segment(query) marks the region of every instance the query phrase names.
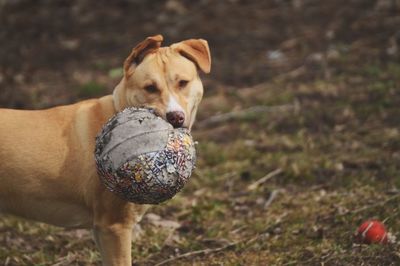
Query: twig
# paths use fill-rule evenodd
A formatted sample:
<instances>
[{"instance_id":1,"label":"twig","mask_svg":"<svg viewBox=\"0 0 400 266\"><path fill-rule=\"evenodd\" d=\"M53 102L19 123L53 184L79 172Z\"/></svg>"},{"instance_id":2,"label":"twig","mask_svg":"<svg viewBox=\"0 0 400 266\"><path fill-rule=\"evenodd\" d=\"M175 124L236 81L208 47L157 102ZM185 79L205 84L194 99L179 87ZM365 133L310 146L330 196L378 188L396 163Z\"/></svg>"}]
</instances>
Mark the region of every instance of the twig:
<instances>
[{"instance_id":1,"label":"twig","mask_svg":"<svg viewBox=\"0 0 400 266\"><path fill-rule=\"evenodd\" d=\"M276 189L272 191L268 199L265 203L263 209L264 207L264 210L268 209L271 204L275 199L281 190L280 189Z\"/></svg>"},{"instance_id":2,"label":"twig","mask_svg":"<svg viewBox=\"0 0 400 266\"><path fill-rule=\"evenodd\" d=\"M298 103L296 104L288 104L273 106L267 106L263 105L255 106L245 109L237 111L234 111L217 115L215 115L201 121L197 122L197 127L205 127L210 126L221 123L246 117L253 114L262 113L275 113L298 109Z\"/></svg>"},{"instance_id":3,"label":"twig","mask_svg":"<svg viewBox=\"0 0 400 266\"><path fill-rule=\"evenodd\" d=\"M201 250L193 251L189 252L173 257L170 258L160 262L154 266L160 266L183 258L187 258L199 255L207 255L212 253L216 253L230 248L233 248L241 244L243 244L248 245L253 243L262 238L274 228L281 223L283 217L284 218L287 214L288 213L284 213L284 214L277 218L275 222L260 233L252 237L233 242L232 242L221 247L211 249L209 248Z\"/></svg>"},{"instance_id":4,"label":"twig","mask_svg":"<svg viewBox=\"0 0 400 266\"><path fill-rule=\"evenodd\" d=\"M283 172L281 168L278 168L273 171L269 173L255 182L249 185L247 189L250 191L255 189L260 185L264 183L273 177L278 175Z\"/></svg>"},{"instance_id":5,"label":"twig","mask_svg":"<svg viewBox=\"0 0 400 266\"><path fill-rule=\"evenodd\" d=\"M65 256L58 259L57 261L58 262L52 265L54 266L58 266L71 265L77 258L77 256L69 253L69 254Z\"/></svg>"},{"instance_id":6,"label":"twig","mask_svg":"<svg viewBox=\"0 0 400 266\"><path fill-rule=\"evenodd\" d=\"M343 216L351 213L352 214L356 214L365 211L365 210L377 207L382 206L395 199L399 197L400 197L400 193L399 193L390 197L384 201L369 205L361 207L357 209L348 211L341 214L336 215L339 216Z\"/></svg>"},{"instance_id":7,"label":"twig","mask_svg":"<svg viewBox=\"0 0 400 266\"><path fill-rule=\"evenodd\" d=\"M241 241L237 241L218 248L210 249L206 249L189 252L170 258L159 263L154 266L157 266L164 265L170 262L178 260L184 258L186 258L199 255L206 255L212 253L220 252L221 251L235 246L242 242Z\"/></svg>"}]
</instances>

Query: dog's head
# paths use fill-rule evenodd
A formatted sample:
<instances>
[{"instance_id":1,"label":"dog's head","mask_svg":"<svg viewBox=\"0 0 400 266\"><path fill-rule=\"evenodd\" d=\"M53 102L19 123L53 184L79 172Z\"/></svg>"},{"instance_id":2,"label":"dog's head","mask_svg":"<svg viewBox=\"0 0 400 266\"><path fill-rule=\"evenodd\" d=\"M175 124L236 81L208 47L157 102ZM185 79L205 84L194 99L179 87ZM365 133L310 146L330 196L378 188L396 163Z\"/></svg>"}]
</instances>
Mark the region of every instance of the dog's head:
<instances>
[{"instance_id":1,"label":"dog's head","mask_svg":"<svg viewBox=\"0 0 400 266\"><path fill-rule=\"evenodd\" d=\"M205 73L209 73L211 66L211 59L208 44L205 40L199 39L192 39L176 43L168 47L161 47L162 38L161 34L148 38L135 47L125 61L124 66L124 77L114 90L114 101L116 109L119 111L129 106L153 108L157 114L169 122L175 127L185 127L190 129L194 122L198 106L203 96L203 86L198 73L198 69Z\"/></svg>"}]
</instances>

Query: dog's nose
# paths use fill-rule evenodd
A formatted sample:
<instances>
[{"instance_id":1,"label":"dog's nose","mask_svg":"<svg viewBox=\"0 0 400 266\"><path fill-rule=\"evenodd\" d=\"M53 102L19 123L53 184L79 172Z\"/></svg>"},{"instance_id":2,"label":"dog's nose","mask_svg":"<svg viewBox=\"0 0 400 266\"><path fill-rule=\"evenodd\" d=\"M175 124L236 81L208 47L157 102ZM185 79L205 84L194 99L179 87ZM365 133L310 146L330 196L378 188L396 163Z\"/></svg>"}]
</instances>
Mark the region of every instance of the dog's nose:
<instances>
[{"instance_id":1,"label":"dog's nose","mask_svg":"<svg viewBox=\"0 0 400 266\"><path fill-rule=\"evenodd\" d=\"M166 115L167 121L173 125L176 128L182 127L183 124L185 120L185 115L183 112L179 111L175 111L171 112L168 112Z\"/></svg>"}]
</instances>

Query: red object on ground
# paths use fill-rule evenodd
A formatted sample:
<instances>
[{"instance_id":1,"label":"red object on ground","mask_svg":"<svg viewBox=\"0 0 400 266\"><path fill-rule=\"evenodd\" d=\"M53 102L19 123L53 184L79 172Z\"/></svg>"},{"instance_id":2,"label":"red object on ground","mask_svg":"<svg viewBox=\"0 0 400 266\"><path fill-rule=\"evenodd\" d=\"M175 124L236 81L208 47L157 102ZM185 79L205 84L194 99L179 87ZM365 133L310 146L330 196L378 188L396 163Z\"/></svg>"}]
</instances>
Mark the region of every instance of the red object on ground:
<instances>
[{"instance_id":1,"label":"red object on ground","mask_svg":"<svg viewBox=\"0 0 400 266\"><path fill-rule=\"evenodd\" d=\"M387 232L385 226L380 221L374 220L367 220L359 227L356 233L356 239L361 242L367 244L371 244L375 243L382 244L387 243L388 239Z\"/></svg>"}]
</instances>

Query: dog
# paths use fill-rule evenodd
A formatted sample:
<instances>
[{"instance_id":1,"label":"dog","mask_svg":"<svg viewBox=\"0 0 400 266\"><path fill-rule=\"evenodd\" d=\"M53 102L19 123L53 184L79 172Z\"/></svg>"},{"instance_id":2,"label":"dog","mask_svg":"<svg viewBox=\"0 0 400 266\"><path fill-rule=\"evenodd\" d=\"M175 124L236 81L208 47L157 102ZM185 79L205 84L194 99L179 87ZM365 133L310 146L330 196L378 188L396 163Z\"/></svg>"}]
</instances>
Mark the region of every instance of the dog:
<instances>
[{"instance_id":1,"label":"dog","mask_svg":"<svg viewBox=\"0 0 400 266\"><path fill-rule=\"evenodd\" d=\"M124 266L131 265L131 238L133 226L139 222L148 205L137 205L123 200L106 189L97 176L94 158L95 138L105 122L117 112L129 106L152 108L160 116L175 127L185 127L190 130L195 120L197 109L203 95L203 86L199 76L199 72L209 73L211 68L211 58L208 43L201 39L192 39L173 44L167 47L160 47L163 40L161 34L147 38L135 47L123 63L124 75L112 94L96 99L85 100L77 103L43 110L22 110L0 109L0 212L35 220L58 226L73 228L89 228L93 230L95 242L100 251L103 265L112 266Z\"/></svg>"}]
</instances>

